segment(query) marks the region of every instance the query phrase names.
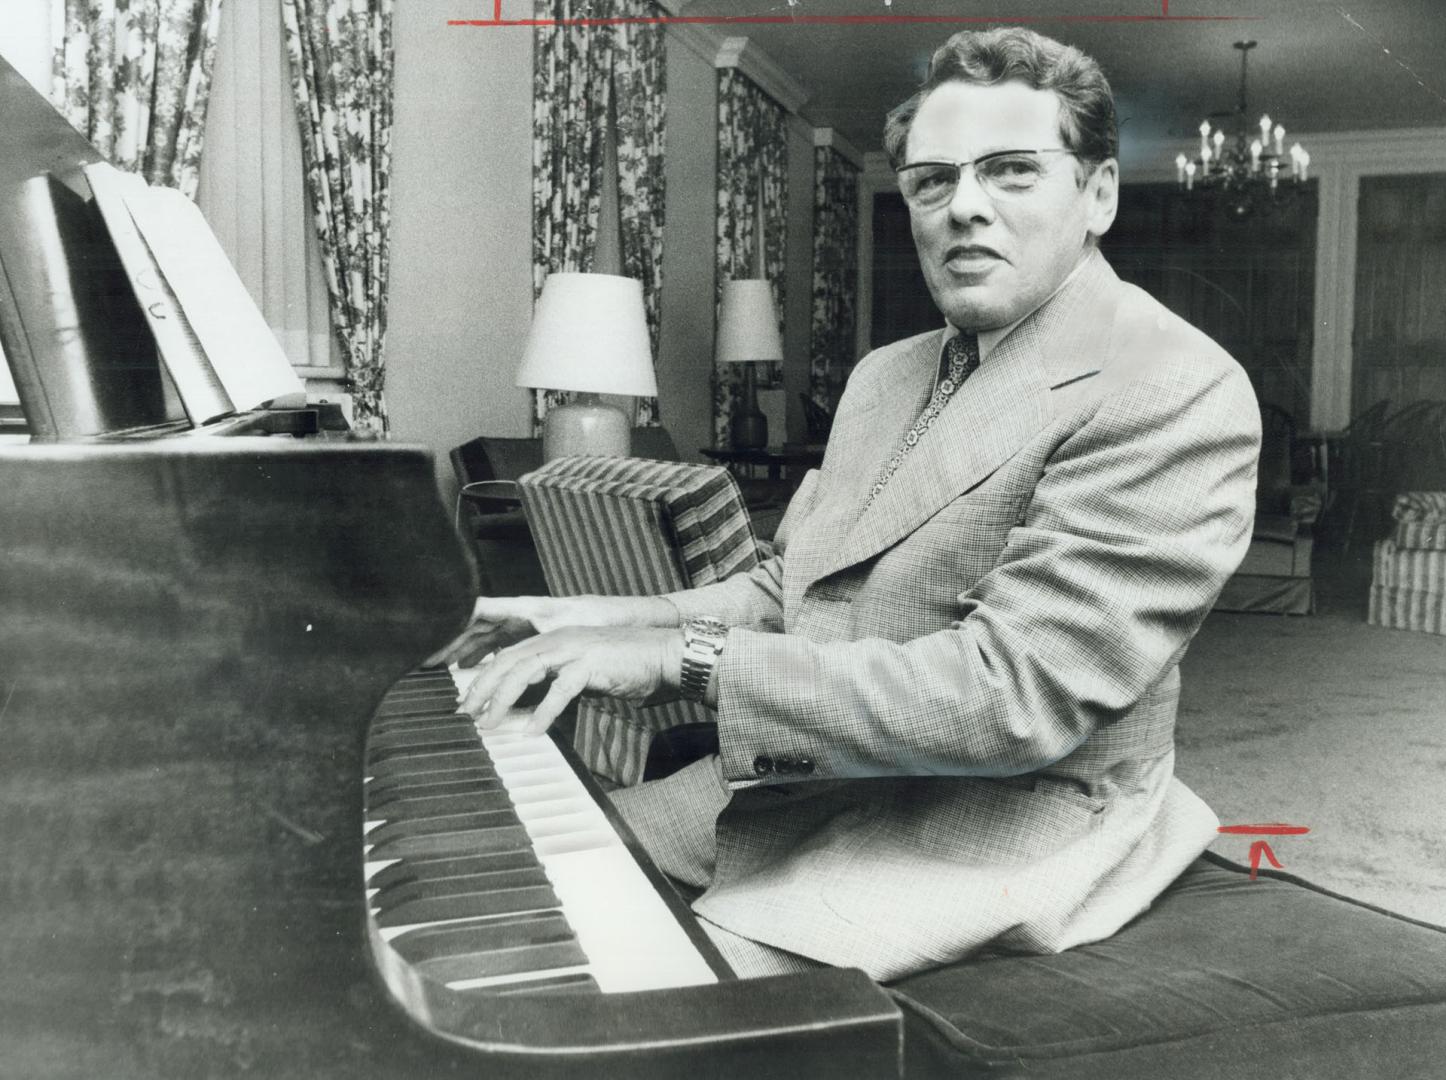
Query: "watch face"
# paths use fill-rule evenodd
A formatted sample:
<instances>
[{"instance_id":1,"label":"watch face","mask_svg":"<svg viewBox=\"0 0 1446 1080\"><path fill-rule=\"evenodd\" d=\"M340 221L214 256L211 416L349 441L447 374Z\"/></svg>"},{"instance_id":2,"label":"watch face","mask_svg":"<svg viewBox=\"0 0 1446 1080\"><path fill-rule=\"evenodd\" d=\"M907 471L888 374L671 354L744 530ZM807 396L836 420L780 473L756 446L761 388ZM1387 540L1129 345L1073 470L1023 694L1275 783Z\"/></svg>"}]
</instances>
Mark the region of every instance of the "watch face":
<instances>
[{"instance_id":1,"label":"watch face","mask_svg":"<svg viewBox=\"0 0 1446 1080\"><path fill-rule=\"evenodd\" d=\"M702 636L726 636L728 627L722 621L711 617L701 617L691 620L688 624L687 628L690 633Z\"/></svg>"}]
</instances>

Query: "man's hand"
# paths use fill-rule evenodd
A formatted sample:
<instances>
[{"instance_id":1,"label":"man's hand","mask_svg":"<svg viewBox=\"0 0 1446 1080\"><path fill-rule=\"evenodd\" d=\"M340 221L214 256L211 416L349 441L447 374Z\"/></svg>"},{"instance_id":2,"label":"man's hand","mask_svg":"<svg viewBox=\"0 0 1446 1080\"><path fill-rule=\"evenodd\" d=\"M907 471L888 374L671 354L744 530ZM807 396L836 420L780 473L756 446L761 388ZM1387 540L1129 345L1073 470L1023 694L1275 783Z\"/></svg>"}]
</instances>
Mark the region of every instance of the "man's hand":
<instances>
[{"instance_id":1,"label":"man's hand","mask_svg":"<svg viewBox=\"0 0 1446 1080\"><path fill-rule=\"evenodd\" d=\"M428 665L446 664L473 665L492 652L515 644L536 634L543 634L565 627L642 626L674 627L678 625L678 611L666 600L656 597L623 597L579 596L564 598L538 597L477 598L470 624L454 641L427 661Z\"/></svg>"},{"instance_id":2,"label":"man's hand","mask_svg":"<svg viewBox=\"0 0 1446 1080\"><path fill-rule=\"evenodd\" d=\"M684 639L678 629L642 627L570 627L536 635L499 652L478 668L476 677L461 699L460 710L475 718L483 731L504 727L532 734L545 731L573 698L586 691L641 702L678 685ZM527 687L554 679L543 700L517 725L517 717L507 715Z\"/></svg>"}]
</instances>

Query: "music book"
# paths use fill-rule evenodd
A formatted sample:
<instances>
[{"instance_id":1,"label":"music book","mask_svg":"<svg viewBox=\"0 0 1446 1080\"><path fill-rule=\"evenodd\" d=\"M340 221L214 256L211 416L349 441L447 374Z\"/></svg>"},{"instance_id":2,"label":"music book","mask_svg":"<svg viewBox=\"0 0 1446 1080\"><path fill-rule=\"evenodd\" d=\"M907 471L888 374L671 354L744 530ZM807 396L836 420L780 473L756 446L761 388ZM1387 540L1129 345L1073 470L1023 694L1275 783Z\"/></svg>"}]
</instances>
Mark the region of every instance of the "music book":
<instances>
[{"instance_id":1,"label":"music book","mask_svg":"<svg viewBox=\"0 0 1446 1080\"><path fill-rule=\"evenodd\" d=\"M242 411L266 407L300 407L306 403L305 388L195 203L177 190L150 187L139 177L102 162L85 166L85 176L160 353L188 416L196 426Z\"/></svg>"}]
</instances>

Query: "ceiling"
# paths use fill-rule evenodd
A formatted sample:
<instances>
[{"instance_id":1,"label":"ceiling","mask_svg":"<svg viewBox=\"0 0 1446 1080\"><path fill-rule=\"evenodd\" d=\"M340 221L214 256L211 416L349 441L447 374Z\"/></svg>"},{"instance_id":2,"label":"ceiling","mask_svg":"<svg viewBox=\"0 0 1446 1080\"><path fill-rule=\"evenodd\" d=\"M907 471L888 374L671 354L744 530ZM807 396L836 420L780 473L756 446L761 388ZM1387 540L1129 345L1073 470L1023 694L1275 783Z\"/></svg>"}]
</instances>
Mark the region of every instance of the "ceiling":
<instances>
[{"instance_id":1,"label":"ceiling","mask_svg":"<svg viewBox=\"0 0 1446 1080\"><path fill-rule=\"evenodd\" d=\"M947 17L985 20L975 23L741 24L716 28L727 35L746 35L809 92L800 112L816 126L832 126L863 152L878 150L884 115L916 87L932 50L954 31L973 25L1021 22L1084 50L1101 62L1114 89L1121 124L1122 158L1128 163L1132 147L1167 139L1190 145L1204 116L1233 113L1237 96L1240 56L1231 43L1246 38L1259 42L1250 57L1249 92L1252 121L1264 110L1294 134L1446 126L1446 0L953 0L689 0L678 12L685 16L787 16L808 18L850 16Z\"/></svg>"}]
</instances>

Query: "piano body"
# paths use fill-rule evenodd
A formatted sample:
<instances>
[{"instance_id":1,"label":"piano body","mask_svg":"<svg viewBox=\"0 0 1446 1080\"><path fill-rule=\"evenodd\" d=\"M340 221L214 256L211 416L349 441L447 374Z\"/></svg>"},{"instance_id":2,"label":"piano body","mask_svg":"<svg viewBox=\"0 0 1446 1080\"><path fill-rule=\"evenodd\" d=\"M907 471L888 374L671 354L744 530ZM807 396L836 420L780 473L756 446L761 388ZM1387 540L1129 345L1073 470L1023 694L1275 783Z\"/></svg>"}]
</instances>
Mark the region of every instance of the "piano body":
<instances>
[{"instance_id":1,"label":"piano body","mask_svg":"<svg viewBox=\"0 0 1446 1080\"><path fill-rule=\"evenodd\" d=\"M857 970L744 981L732 978L653 870L642 866L708 970L689 985L601 992L552 906L538 892L589 892L551 868L579 847L606 816L534 779L531 749L471 744L438 673L402 677L464 624L477 580L438 496L429 452L384 444L285 437L317 426L308 409L229 402L202 360L169 349L174 309L138 302L139 279L96 188L96 152L0 60L0 337L33 441L0 447L0 1049L0 1077L172 1077L895 1076L900 1068L902 1019L887 994Z\"/></svg>"}]
</instances>

